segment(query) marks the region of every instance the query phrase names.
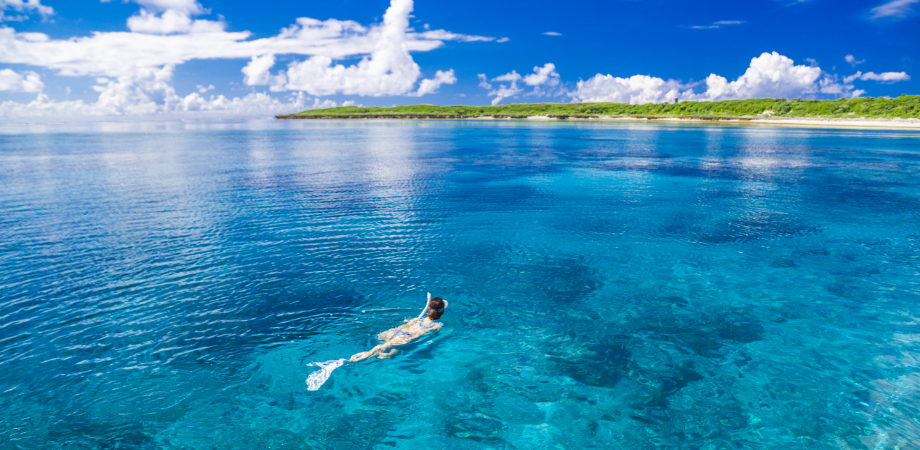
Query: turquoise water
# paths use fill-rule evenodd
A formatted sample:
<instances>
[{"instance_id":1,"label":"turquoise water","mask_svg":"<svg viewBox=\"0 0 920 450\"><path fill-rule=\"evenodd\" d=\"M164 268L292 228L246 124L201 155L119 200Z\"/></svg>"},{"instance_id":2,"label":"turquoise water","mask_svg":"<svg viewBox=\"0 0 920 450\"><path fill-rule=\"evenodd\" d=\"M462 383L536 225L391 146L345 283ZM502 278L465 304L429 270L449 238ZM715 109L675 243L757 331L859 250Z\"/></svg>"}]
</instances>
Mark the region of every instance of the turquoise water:
<instances>
[{"instance_id":1,"label":"turquoise water","mask_svg":"<svg viewBox=\"0 0 920 450\"><path fill-rule=\"evenodd\" d=\"M0 140L0 449L359 449L363 448L546 449L916 449L920 433L920 132L706 126L498 122L287 122L105 124L1 127ZM376 334L418 314L429 291L450 301L442 330L404 347L397 357L343 366L317 392L305 390L311 362L342 358L374 346Z\"/></svg>"}]
</instances>

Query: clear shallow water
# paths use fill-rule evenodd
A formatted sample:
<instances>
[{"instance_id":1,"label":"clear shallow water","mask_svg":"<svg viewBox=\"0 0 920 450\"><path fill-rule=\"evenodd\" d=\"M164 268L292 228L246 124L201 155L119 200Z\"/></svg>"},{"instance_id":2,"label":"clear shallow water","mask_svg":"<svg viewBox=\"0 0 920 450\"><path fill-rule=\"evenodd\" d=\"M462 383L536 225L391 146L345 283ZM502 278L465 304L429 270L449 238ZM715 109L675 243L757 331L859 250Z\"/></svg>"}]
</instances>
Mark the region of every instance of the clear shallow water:
<instances>
[{"instance_id":1,"label":"clear shallow water","mask_svg":"<svg viewBox=\"0 0 920 450\"><path fill-rule=\"evenodd\" d=\"M848 449L917 448L920 441L920 132L608 124L473 122L344 122L191 123L0 127L0 448L136 449L231 448L397 448ZM443 331L406 347L393 359L344 366L317 392L306 391L307 363L339 358L370 348L376 334L418 313L427 291L450 300Z\"/></svg>"}]
</instances>

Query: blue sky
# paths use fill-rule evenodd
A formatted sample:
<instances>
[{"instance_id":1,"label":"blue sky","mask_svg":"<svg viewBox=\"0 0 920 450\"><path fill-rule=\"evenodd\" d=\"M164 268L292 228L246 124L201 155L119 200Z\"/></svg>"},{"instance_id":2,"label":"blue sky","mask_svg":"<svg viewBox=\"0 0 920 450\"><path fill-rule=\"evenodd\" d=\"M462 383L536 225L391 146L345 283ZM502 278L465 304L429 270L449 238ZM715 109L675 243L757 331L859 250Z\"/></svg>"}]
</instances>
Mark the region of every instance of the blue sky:
<instances>
[{"instance_id":1,"label":"blue sky","mask_svg":"<svg viewBox=\"0 0 920 450\"><path fill-rule=\"evenodd\" d=\"M0 57L0 117L5 121L117 116L138 117L264 116L309 108L345 104L380 105L419 103L446 104L501 104L513 102L623 101L633 103L761 97L824 98L917 94L920 51L920 0L833 1L829 0L785 1L770 0L687 2L668 0L618 0L559 3L547 1L515 2L468 0L461 2L406 0L274 1L269 8L253 2L193 0L1 0Z\"/></svg>"}]
</instances>

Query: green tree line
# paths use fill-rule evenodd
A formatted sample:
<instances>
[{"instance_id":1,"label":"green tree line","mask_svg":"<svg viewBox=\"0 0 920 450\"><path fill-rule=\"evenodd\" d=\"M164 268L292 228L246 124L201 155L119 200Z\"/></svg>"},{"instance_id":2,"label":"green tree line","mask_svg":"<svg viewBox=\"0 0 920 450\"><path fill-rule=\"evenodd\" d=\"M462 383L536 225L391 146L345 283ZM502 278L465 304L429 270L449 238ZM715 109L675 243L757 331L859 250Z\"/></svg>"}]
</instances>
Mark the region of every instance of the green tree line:
<instances>
[{"instance_id":1,"label":"green tree line","mask_svg":"<svg viewBox=\"0 0 920 450\"><path fill-rule=\"evenodd\" d=\"M513 104L493 106L437 106L424 104L387 107L364 107L354 106L309 110L299 114L320 115L399 114L444 114L468 116L501 115L529 115L652 116L672 117L677 116L739 117L762 115L766 112L779 117L888 118L920 118L920 96L903 95L896 98L861 98L830 100L772 99L768 98L709 102L686 101L677 103L645 104L605 103L555 103Z\"/></svg>"}]
</instances>

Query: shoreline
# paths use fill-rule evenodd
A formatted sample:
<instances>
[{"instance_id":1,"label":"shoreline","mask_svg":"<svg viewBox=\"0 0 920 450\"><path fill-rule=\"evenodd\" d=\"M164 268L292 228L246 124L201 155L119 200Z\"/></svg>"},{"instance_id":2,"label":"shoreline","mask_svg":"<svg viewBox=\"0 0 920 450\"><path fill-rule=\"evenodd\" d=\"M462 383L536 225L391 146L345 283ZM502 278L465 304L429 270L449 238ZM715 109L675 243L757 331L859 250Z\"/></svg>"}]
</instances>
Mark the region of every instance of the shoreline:
<instances>
[{"instance_id":1,"label":"shoreline","mask_svg":"<svg viewBox=\"0 0 920 450\"><path fill-rule=\"evenodd\" d=\"M828 118L812 117L749 117L671 116L608 116L562 115L553 116L543 115L528 116L524 115L494 115L466 116L450 114L401 114L394 114L311 115L303 114L291 114L274 116L280 120L374 120L389 119L412 120L509 120L554 121L565 120L588 121L664 123L708 123L765 125L782 126L845 128L898 129L911 129L920 130L920 120L915 119Z\"/></svg>"},{"instance_id":2,"label":"shoreline","mask_svg":"<svg viewBox=\"0 0 920 450\"><path fill-rule=\"evenodd\" d=\"M860 128L903 129L920 129L920 120L914 119L880 119L858 118L851 119L843 118L815 118L799 117L779 118L765 117L743 118L701 118L662 117L651 119L644 119L623 117L611 120L620 121L674 122L702 123L707 122L718 122L736 124L777 125L790 126L813 127Z\"/></svg>"}]
</instances>

